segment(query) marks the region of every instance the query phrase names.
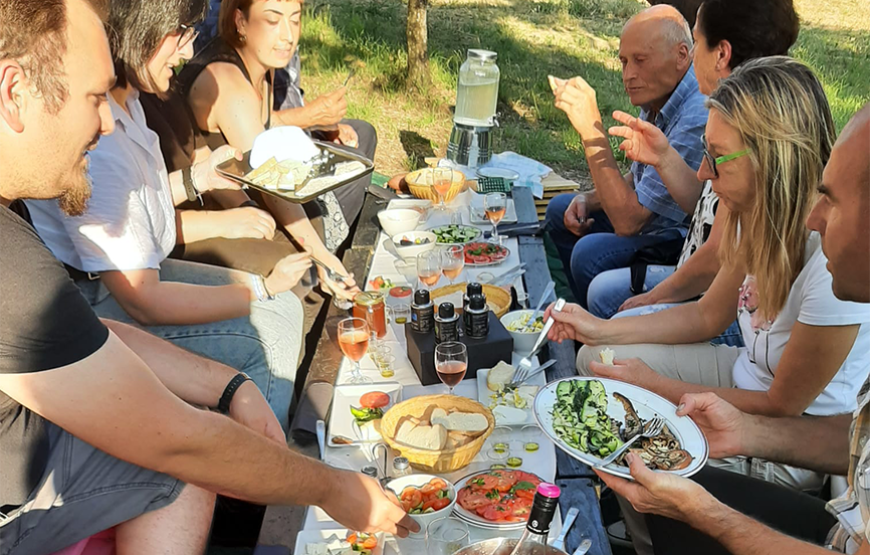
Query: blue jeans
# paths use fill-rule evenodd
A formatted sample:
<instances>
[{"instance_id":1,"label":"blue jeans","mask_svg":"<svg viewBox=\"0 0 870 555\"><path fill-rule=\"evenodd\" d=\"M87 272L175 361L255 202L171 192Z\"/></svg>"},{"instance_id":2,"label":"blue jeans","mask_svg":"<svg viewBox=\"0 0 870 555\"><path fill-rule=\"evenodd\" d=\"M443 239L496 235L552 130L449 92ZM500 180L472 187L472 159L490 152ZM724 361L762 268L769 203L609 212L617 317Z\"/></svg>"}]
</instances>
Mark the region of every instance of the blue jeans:
<instances>
[{"instance_id":1,"label":"blue jeans","mask_svg":"<svg viewBox=\"0 0 870 555\"><path fill-rule=\"evenodd\" d=\"M289 411L293 399L296 371L303 335L303 309L300 301L292 292L286 292L271 301L251 303L250 316L206 324L184 325L162 325L143 327L147 331L178 346L227 365L250 376L263 394L285 431L289 430ZM167 258L161 264L160 281L172 281L205 286L215 286L248 282L250 274L235 270ZM79 280L77 284L96 312L100 317L138 325L110 294L100 280L90 281Z\"/></svg>"},{"instance_id":2,"label":"blue jeans","mask_svg":"<svg viewBox=\"0 0 870 555\"><path fill-rule=\"evenodd\" d=\"M722 334L710 340L710 344L737 347L745 347L741 331L736 319ZM679 305L681 303L666 303L654 305L644 306L617 313L614 317L618 318L636 316L641 316L662 311Z\"/></svg>"},{"instance_id":3,"label":"blue jeans","mask_svg":"<svg viewBox=\"0 0 870 555\"><path fill-rule=\"evenodd\" d=\"M604 272L595 277L590 284L587 296L588 308L589 312L598 317L608 319L614 316L625 301L634 295L631 291L631 271L630 267L626 267ZM648 265L644 282L644 292L651 290L675 272L675 266Z\"/></svg>"},{"instance_id":4,"label":"blue jeans","mask_svg":"<svg viewBox=\"0 0 870 555\"><path fill-rule=\"evenodd\" d=\"M646 234L624 237L615 234L613 226L603 211L595 212L589 215L595 221L586 235L579 238L564 226L564 214L576 194L568 193L554 197L550 202L546 211L545 225L550 237L558 250L575 297L581 306L588 308L588 290L593 279L603 272L628 266L638 249L682 237L680 228L670 228Z\"/></svg>"}]
</instances>

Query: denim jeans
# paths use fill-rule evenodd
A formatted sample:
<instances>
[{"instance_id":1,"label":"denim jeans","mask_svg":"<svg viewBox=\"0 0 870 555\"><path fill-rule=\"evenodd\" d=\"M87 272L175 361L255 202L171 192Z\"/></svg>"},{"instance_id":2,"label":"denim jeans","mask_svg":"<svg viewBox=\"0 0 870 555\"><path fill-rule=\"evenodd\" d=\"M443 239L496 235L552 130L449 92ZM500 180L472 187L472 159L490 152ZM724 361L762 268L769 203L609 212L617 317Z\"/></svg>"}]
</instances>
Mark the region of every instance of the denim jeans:
<instances>
[{"instance_id":1,"label":"denim jeans","mask_svg":"<svg viewBox=\"0 0 870 555\"><path fill-rule=\"evenodd\" d=\"M576 194L569 193L555 196L549 203L546 211L545 226L558 251L567 275L569 283L579 304L588 309L588 292L590 284L595 277L603 272L628 266L638 249L682 237L682 231L678 228L669 228L650 233L626 237L615 235L613 226L605 213L601 211L592 213L588 216L595 220L587 234L579 238L564 226L564 214Z\"/></svg>"},{"instance_id":2,"label":"denim jeans","mask_svg":"<svg viewBox=\"0 0 870 555\"><path fill-rule=\"evenodd\" d=\"M628 299L634 295L631 291L631 271L630 267L626 267L604 272L595 277L590 284L587 296L588 308L589 312L598 317L608 319L616 315L621 305ZM648 265L644 282L644 292L651 290L675 272L675 266Z\"/></svg>"},{"instance_id":3,"label":"denim jeans","mask_svg":"<svg viewBox=\"0 0 870 555\"><path fill-rule=\"evenodd\" d=\"M710 340L710 344L721 345L736 347L745 347L743 338L737 319L721 334ZM664 303L662 304L652 305L631 309L618 313L613 317L617 318L635 316L641 316L658 312L672 307L679 306L679 303Z\"/></svg>"},{"instance_id":4,"label":"denim jeans","mask_svg":"<svg viewBox=\"0 0 870 555\"><path fill-rule=\"evenodd\" d=\"M249 316L205 324L146 326L145 330L178 346L227 365L250 376L263 394L285 431L289 430L289 411L293 399L296 371L303 335L303 310L300 300L291 292L287 292L270 301L251 303L251 312ZM160 281L172 281L205 286L215 286L248 282L251 274L219 267L170 259L161 262ZM76 283L100 317L138 325L114 299L100 280L90 281L81 280Z\"/></svg>"}]
</instances>

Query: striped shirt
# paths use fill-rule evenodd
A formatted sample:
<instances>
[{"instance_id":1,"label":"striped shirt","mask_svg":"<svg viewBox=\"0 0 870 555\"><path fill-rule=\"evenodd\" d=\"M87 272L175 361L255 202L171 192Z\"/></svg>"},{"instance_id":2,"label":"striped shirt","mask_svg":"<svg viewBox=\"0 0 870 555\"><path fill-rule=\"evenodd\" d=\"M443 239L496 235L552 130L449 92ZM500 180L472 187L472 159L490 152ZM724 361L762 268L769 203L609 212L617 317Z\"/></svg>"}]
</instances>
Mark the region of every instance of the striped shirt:
<instances>
[{"instance_id":1,"label":"striped shirt","mask_svg":"<svg viewBox=\"0 0 870 555\"><path fill-rule=\"evenodd\" d=\"M829 547L836 551L844 553L856 553L864 541L870 540L870 530L866 525L870 516L870 440L870 387L870 377L860 389L858 397L858 407L855 412L850 435L850 462L848 476L849 487L843 496L828 503L827 510L837 518L840 523L831 530L828 540Z\"/></svg>"},{"instance_id":2,"label":"striped shirt","mask_svg":"<svg viewBox=\"0 0 870 555\"><path fill-rule=\"evenodd\" d=\"M667 137L671 145L694 171L699 168L703 158L701 138L706 126L708 111L704 104L706 97L699 90L693 67L690 67L666 103L652 121L648 110L641 110L639 117L656 125ZM634 161L631 166L635 189L640 204L654 213L642 233L646 234L668 228L680 227L684 229L688 227L689 215L685 213L671 196L654 167Z\"/></svg>"}]
</instances>

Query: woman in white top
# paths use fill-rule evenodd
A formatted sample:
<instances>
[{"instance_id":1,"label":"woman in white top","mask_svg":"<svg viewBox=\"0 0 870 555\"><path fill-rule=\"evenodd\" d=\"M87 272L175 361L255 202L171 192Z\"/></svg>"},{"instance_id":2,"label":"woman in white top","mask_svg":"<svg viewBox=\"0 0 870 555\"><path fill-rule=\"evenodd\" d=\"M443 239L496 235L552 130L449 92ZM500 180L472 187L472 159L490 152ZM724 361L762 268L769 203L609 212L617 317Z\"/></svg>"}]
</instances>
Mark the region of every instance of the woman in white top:
<instances>
[{"instance_id":1,"label":"woman in white top","mask_svg":"<svg viewBox=\"0 0 870 555\"><path fill-rule=\"evenodd\" d=\"M573 304L549 316L556 320L549 337L555 340L574 339L585 344L576 358L579 373L619 379L655 391L677 404L684 393L712 391L746 412L778 416L807 414L828 415L853 411L858 390L870 370L870 306L836 300L831 290L831 279L817 234L808 232L804 224L812 205L834 138L834 126L822 87L807 67L787 57L772 57L749 61L721 82L708 101L710 116L706 129L706 153L697 177L711 180L714 191L729 210L722 237L722 269L703 299L646 316L599 320ZM740 348L704 343L724 330L737 316L747 347ZM756 461L744 471L795 486L809 486L803 477L772 469ZM611 346L617 356L614 367L597 363L600 348Z\"/></svg>"},{"instance_id":2,"label":"woman in white top","mask_svg":"<svg viewBox=\"0 0 870 555\"><path fill-rule=\"evenodd\" d=\"M192 56L194 33L191 25L205 14L206 0L111 0L109 26L118 82L107 97L115 120L115 133L101 139L96 149L90 153L89 175L94 189L88 208L81 217L69 217L60 212L56 201L28 201L35 226L50 249L68 267L99 316L142 324L152 333L247 373L261 390L286 431L289 423L289 411L302 338L302 305L290 289L310 270L311 262L307 253L290 255L280 261L268 277L166 258L177 242L175 206L189 199L194 185L199 192L229 185L211 170L233 149L215 152L208 162L194 166L191 177L180 172L167 173L156 134L147 128L138 90L159 94L167 92L176 65Z\"/></svg>"}]
</instances>

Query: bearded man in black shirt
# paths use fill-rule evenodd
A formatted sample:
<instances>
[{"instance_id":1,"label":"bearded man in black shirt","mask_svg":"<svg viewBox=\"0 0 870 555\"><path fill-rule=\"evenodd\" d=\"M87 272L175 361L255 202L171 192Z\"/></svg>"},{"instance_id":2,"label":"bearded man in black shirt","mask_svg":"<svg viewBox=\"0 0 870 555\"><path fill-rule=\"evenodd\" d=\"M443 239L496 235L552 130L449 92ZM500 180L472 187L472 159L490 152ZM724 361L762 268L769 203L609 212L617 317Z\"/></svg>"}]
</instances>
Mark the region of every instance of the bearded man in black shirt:
<instances>
[{"instance_id":1,"label":"bearded man in black shirt","mask_svg":"<svg viewBox=\"0 0 870 555\"><path fill-rule=\"evenodd\" d=\"M384 493L376 482L359 474L337 470L289 451L277 419L256 387L232 369L183 351L138 329L96 317L64 269L36 235L18 199L57 199L62 209L72 215L84 212L91 191L87 179L87 153L114 125L106 96L116 80L101 16L107 7L99 0L1 0L0 5L0 552L4 555L40 555L62 549L113 527L117 552L190 554L204 551L216 492L263 504L316 504L349 529L405 534L418 528ZM160 0L184 10L189 0ZM222 407L226 416L194 407ZM155 9L157 2L143 2L140 9Z\"/></svg>"}]
</instances>

